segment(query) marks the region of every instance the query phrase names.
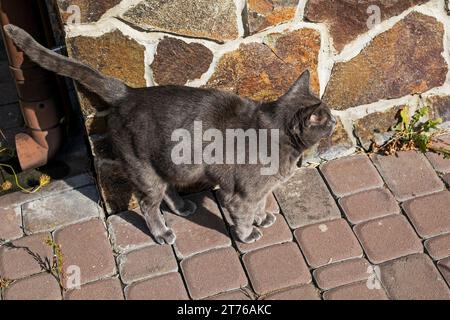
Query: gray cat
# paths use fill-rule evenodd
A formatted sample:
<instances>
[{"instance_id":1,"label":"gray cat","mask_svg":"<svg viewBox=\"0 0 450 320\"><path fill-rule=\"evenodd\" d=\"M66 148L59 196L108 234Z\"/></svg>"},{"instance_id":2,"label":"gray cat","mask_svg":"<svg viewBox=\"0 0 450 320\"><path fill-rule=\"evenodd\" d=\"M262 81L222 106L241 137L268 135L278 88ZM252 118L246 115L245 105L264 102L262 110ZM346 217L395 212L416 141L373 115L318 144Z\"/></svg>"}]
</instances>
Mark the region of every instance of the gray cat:
<instances>
[{"instance_id":1,"label":"gray cat","mask_svg":"<svg viewBox=\"0 0 450 320\"><path fill-rule=\"evenodd\" d=\"M274 102L262 103L245 99L233 94L211 89L194 88L179 86L165 86L135 89L114 78L107 77L79 61L59 55L43 47L22 29L9 24L3 28L17 45L35 62L44 68L64 76L72 78L97 95L112 108L108 118L108 128L116 153L135 188L134 192L138 199L149 229L157 242L173 244L176 238L172 230L166 226L160 207L163 200L174 213L185 217L196 212L196 206L192 201L182 199L176 191L177 187L203 183L221 187L218 192L219 200L229 213L233 224L233 231L241 242L250 243L259 239L262 235L258 227L268 228L275 222L276 216L265 211L266 198L276 188L292 176L305 150L333 132L336 122L329 109L322 101L310 93L309 86L310 78L309 71L305 71L284 96ZM172 160L172 152L177 143L171 138L175 130L183 128L194 135L194 121L201 121L204 130L215 129L224 133L228 129L278 130L279 134L279 170L273 175L261 175L263 165L259 160L257 164L175 164ZM252 156L245 150L246 156Z\"/></svg>"}]
</instances>

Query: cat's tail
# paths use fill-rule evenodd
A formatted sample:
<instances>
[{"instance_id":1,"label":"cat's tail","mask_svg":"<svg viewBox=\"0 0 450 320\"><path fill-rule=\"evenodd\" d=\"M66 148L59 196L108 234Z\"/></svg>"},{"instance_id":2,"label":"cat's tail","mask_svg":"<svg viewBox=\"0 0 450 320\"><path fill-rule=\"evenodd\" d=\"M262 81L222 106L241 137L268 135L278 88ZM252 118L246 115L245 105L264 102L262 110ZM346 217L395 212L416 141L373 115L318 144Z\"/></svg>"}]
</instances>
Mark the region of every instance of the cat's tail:
<instances>
[{"instance_id":1,"label":"cat's tail","mask_svg":"<svg viewBox=\"0 0 450 320\"><path fill-rule=\"evenodd\" d=\"M111 105L115 105L124 100L127 96L129 91L129 87L119 80L101 74L87 65L74 59L63 56L48 49L39 44L32 36L22 29L11 24L4 25L5 32L24 53L33 61L45 69L49 70L63 76L71 78L79 82L90 91L97 94L106 102Z\"/></svg>"}]
</instances>

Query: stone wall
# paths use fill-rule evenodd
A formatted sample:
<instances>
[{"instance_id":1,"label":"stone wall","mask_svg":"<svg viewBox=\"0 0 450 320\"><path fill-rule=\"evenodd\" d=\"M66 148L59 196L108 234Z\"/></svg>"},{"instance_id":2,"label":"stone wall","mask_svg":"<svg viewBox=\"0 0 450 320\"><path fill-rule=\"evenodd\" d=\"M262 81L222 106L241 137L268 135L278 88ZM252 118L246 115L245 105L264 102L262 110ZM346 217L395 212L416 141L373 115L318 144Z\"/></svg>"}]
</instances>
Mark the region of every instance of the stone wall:
<instances>
[{"instance_id":1,"label":"stone wall","mask_svg":"<svg viewBox=\"0 0 450 320\"><path fill-rule=\"evenodd\" d=\"M396 122L395 117L400 107L408 105L413 109L425 102L432 107L433 114L450 122L450 79L448 69L449 57L450 18L447 5L444 0L233 0L54 0L59 8L65 27L69 54L108 75L120 78L133 87L173 84L218 88L257 100L270 100L279 97L306 68L312 71L312 90L322 97L334 110L339 122L335 135L330 139L322 142L307 155L313 160L333 158L351 153L359 146L368 148L373 140L382 141L384 132ZM105 115L101 102L79 87L79 96L94 155L99 180L109 211L114 212L135 206L121 168L114 160L105 131ZM97 104L98 112L92 106Z\"/></svg>"}]
</instances>

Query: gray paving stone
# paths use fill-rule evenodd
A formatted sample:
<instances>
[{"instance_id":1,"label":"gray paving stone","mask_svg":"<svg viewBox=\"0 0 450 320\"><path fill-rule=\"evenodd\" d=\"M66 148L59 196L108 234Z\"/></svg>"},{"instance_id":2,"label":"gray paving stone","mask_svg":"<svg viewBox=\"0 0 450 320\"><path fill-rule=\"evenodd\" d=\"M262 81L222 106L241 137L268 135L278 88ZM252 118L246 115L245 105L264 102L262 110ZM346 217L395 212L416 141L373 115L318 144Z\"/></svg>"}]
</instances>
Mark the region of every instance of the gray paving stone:
<instances>
[{"instance_id":1,"label":"gray paving stone","mask_svg":"<svg viewBox=\"0 0 450 320\"><path fill-rule=\"evenodd\" d=\"M45 231L50 231L62 226L92 218L103 216L103 210L98 204L99 200L99 196L95 186L90 186L66 192L58 195L37 200L27 203L22 206L23 218L25 232L30 234Z\"/></svg>"},{"instance_id":2,"label":"gray paving stone","mask_svg":"<svg viewBox=\"0 0 450 320\"><path fill-rule=\"evenodd\" d=\"M275 191L276 196L282 211L290 227L293 229L315 223L335 219L340 217L340 212L336 204L325 183L316 169L307 168L303 168L298 170L294 176L285 184Z\"/></svg>"},{"instance_id":3,"label":"gray paving stone","mask_svg":"<svg viewBox=\"0 0 450 320\"><path fill-rule=\"evenodd\" d=\"M0 204L0 208L7 208L16 207L25 203L44 198L57 195L61 193L86 186L94 184L95 181L91 174L82 174L75 176L71 177L61 180L52 181L49 185L37 192L32 194L28 194L21 192L16 192L12 193L2 196Z\"/></svg>"}]
</instances>

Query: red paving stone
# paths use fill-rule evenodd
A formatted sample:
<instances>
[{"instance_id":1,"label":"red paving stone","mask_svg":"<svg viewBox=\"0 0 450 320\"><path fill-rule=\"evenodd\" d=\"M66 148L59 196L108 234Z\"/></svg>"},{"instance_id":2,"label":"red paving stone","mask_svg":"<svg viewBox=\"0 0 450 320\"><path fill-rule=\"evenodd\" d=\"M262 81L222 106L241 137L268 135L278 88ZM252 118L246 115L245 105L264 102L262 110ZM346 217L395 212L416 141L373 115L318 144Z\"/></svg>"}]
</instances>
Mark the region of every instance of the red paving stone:
<instances>
[{"instance_id":1,"label":"red paving stone","mask_svg":"<svg viewBox=\"0 0 450 320\"><path fill-rule=\"evenodd\" d=\"M343 286L324 292L323 296L324 300L388 300L388 297L383 289L369 289L366 281L362 281L354 283Z\"/></svg>"},{"instance_id":2,"label":"red paving stone","mask_svg":"<svg viewBox=\"0 0 450 320\"><path fill-rule=\"evenodd\" d=\"M442 277L439 273L432 261L427 255L421 254L417 254L384 263L380 267L381 280L390 297L396 300L417 300L440 299L450 299L450 290Z\"/></svg>"},{"instance_id":3,"label":"red paving stone","mask_svg":"<svg viewBox=\"0 0 450 320\"><path fill-rule=\"evenodd\" d=\"M210 297L209 297L204 300L214 300L231 301L250 300L251 300L251 298L247 292L247 294L244 292L240 290L235 290L237 291L233 291L220 294Z\"/></svg>"},{"instance_id":4,"label":"red paving stone","mask_svg":"<svg viewBox=\"0 0 450 320\"><path fill-rule=\"evenodd\" d=\"M7 279L13 280L39 273L45 270L46 260L52 261L53 253L51 247L45 244L45 240L51 237L50 233L43 233L25 237L14 241L13 241L10 246L2 246L0 249L0 276Z\"/></svg>"},{"instance_id":5,"label":"red paving stone","mask_svg":"<svg viewBox=\"0 0 450 320\"><path fill-rule=\"evenodd\" d=\"M20 208L0 209L0 239L7 240L11 240L19 238L23 236L22 228L22 221L21 212Z\"/></svg>"},{"instance_id":6,"label":"red paving stone","mask_svg":"<svg viewBox=\"0 0 450 320\"><path fill-rule=\"evenodd\" d=\"M223 248L206 252L187 258L181 262L181 267L190 295L193 299L200 299L220 293L233 290L238 289L247 285L247 279L239 259L238 253L232 248Z\"/></svg>"},{"instance_id":7,"label":"red paving stone","mask_svg":"<svg viewBox=\"0 0 450 320\"><path fill-rule=\"evenodd\" d=\"M355 155L327 162L320 167L320 169L332 191L337 197L341 197L367 190L377 188L383 186L383 181L369 159L366 155Z\"/></svg>"},{"instance_id":8,"label":"red paving stone","mask_svg":"<svg viewBox=\"0 0 450 320\"><path fill-rule=\"evenodd\" d=\"M450 172L450 159L446 159L443 155L431 152L427 152L426 155L428 159L436 171L443 173L447 173Z\"/></svg>"},{"instance_id":9,"label":"red paving stone","mask_svg":"<svg viewBox=\"0 0 450 320\"><path fill-rule=\"evenodd\" d=\"M449 257L438 262L438 267L444 278L449 286L450 286L450 257Z\"/></svg>"},{"instance_id":10,"label":"red paving stone","mask_svg":"<svg viewBox=\"0 0 450 320\"><path fill-rule=\"evenodd\" d=\"M178 271L178 265L172 247L169 245L155 245L138 249L119 256L118 261L120 275L123 282L127 284L150 277L158 276L164 274Z\"/></svg>"},{"instance_id":11,"label":"red paving stone","mask_svg":"<svg viewBox=\"0 0 450 320\"><path fill-rule=\"evenodd\" d=\"M276 245L250 252L243 256L243 261L253 288L257 294L262 295L281 289L302 284L307 284L311 282L311 275L297 245L291 242L286 244Z\"/></svg>"},{"instance_id":12,"label":"red paving stone","mask_svg":"<svg viewBox=\"0 0 450 320\"><path fill-rule=\"evenodd\" d=\"M448 234L447 234L432 238L425 241L424 245L428 253L433 259L434 260L439 260L450 256L450 233Z\"/></svg>"},{"instance_id":13,"label":"red paving stone","mask_svg":"<svg viewBox=\"0 0 450 320\"><path fill-rule=\"evenodd\" d=\"M369 220L393 214L397 214L400 213L400 208L394 197L392 195L386 188L381 188L362 192L339 199L339 203L349 221L353 224L357 224Z\"/></svg>"},{"instance_id":14,"label":"red paving stone","mask_svg":"<svg viewBox=\"0 0 450 320\"><path fill-rule=\"evenodd\" d=\"M406 213L419 235L423 238L427 238L450 232L450 191L444 191L435 194L411 200L403 204L403 207Z\"/></svg>"},{"instance_id":15,"label":"red paving stone","mask_svg":"<svg viewBox=\"0 0 450 320\"><path fill-rule=\"evenodd\" d=\"M369 269L370 265L366 259L362 258L357 258L337 263L322 267L318 269L314 270L313 274L317 284L322 290L327 290L362 280L366 280L369 278L371 269Z\"/></svg>"},{"instance_id":16,"label":"red paving stone","mask_svg":"<svg viewBox=\"0 0 450 320\"><path fill-rule=\"evenodd\" d=\"M127 300L188 300L189 298L182 279L179 273L171 273L166 275L135 283L125 288L125 295Z\"/></svg>"},{"instance_id":17,"label":"red paving stone","mask_svg":"<svg viewBox=\"0 0 450 320\"><path fill-rule=\"evenodd\" d=\"M109 279L101 280L91 283L84 285L79 289L71 290L64 294L64 299L67 300L123 300L124 298L121 282L118 278L111 278Z\"/></svg>"},{"instance_id":18,"label":"red paving stone","mask_svg":"<svg viewBox=\"0 0 450 320\"><path fill-rule=\"evenodd\" d=\"M127 211L110 217L108 219L108 228L115 251L121 253L143 246L155 244L146 225L144 218L139 213L131 211Z\"/></svg>"},{"instance_id":19,"label":"red paving stone","mask_svg":"<svg viewBox=\"0 0 450 320\"><path fill-rule=\"evenodd\" d=\"M303 168L296 171L295 175L287 182L277 189L275 193L281 207L282 212L291 228L294 229L307 225L330 220L335 219L340 217L340 212L331 194L317 169L307 168Z\"/></svg>"},{"instance_id":20,"label":"red paving stone","mask_svg":"<svg viewBox=\"0 0 450 320\"><path fill-rule=\"evenodd\" d=\"M332 263L352 258L362 257L363 253L361 247L351 229L346 221L342 219L338 219L329 222L325 222L297 229L295 232L295 236L306 259L309 265L314 268L320 267Z\"/></svg>"},{"instance_id":21,"label":"red paving stone","mask_svg":"<svg viewBox=\"0 0 450 320\"><path fill-rule=\"evenodd\" d=\"M267 228L260 228L260 230L263 234L263 237L259 240L255 242L248 244L243 243L237 240L235 243L236 246L241 253L245 253L251 251L265 247L276 244L279 244L292 241L293 237L291 232L283 216L277 213L277 219L275 223L271 227Z\"/></svg>"},{"instance_id":22,"label":"red paving stone","mask_svg":"<svg viewBox=\"0 0 450 320\"><path fill-rule=\"evenodd\" d=\"M79 267L81 272L81 284L83 284L116 274L116 266L112 251L103 222L97 219L88 221L69 226L55 232L55 240L61 247L64 258L65 266L69 266L73 265Z\"/></svg>"},{"instance_id":23,"label":"red paving stone","mask_svg":"<svg viewBox=\"0 0 450 320\"><path fill-rule=\"evenodd\" d=\"M6 300L61 300L61 290L57 280L53 276L48 273L42 273L37 275L17 281L10 285L3 293L3 298Z\"/></svg>"},{"instance_id":24,"label":"red paving stone","mask_svg":"<svg viewBox=\"0 0 450 320\"><path fill-rule=\"evenodd\" d=\"M422 243L405 217L401 215L394 215L366 222L355 226L354 230L363 247L368 258L372 263L376 264L414 253L418 253L423 251Z\"/></svg>"},{"instance_id":25,"label":"red paving stone","mask_svg":"<svg viewBox=\"0 0 450 320\"><path fill-rule=\"evenodd\" d=\"M371 158L380 172L389 188L391 190L398 201L405 201L417 197L429 194L443 190L444 186L442 182L434 171L431 165L422 153L412 152L398 152L398 155L386 156L375 155Z\"/></svg>"},{"instance_id":26,"label":"red paving stone","mask_svg":"<svg viewBox=\"0 0 450 320\"><path fill-rule=\"evenodd\" d=\"M261 299L265 300L320 300L320 295L319 290L312 285L313 284L309 284L303 286L280 291L266 296Z\"/></svg>"},{"instance_id":27,"label":"red paving stone","mask_svg":"<svg viewBox=\"0 0 450 320\"><path fill-rule=\"evenodd\" d=\"M203 193L187 198L197 203L197 211L192 215L188 217L182 217L165 211L166 222L173 230L177 237L174 247L177 256L181 259L191 256L195 254L217 248L222 248L231 246L231 241L227 231L218 206L211 193Z\"/></svg>"}]
</instances>

